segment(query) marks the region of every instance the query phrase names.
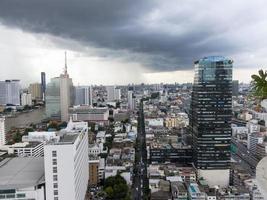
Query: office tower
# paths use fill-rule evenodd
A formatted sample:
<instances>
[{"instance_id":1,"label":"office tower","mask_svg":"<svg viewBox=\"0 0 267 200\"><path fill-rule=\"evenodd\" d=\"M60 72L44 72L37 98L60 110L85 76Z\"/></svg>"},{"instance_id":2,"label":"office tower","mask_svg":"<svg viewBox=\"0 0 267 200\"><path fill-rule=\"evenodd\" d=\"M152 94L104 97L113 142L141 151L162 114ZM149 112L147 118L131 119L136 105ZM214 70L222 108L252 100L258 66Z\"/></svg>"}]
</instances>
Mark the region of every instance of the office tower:
<instances>
[{"instance_id":1,"label":"office tower","mask_svg":"<svg viewBox=\"0 0 267 200\"><path fill-rule=\"evenodd\" d=\"M195 167L198 169L199 177L204 177L210 185L219 185L221 186L228 185L229 181L230 155L231 129L232 105L232 65L233 61L222 57L215 57L206 57L195 62L195 75L192 94L190 117L190 128L193 139L193 158Z\"/></svg>"},{"instance_id":2,"label":"office tower","mask_svg":"<svg viewBox=\"0 0 267 200\"><path fill-rule=\"evenodd\" d=\"M133 93L133 91L128 91L128 109L130 110L134 110L135 108L135 99Z\"/></svg>"},{"instance_id":3,"label":"office tower","mask_svg":"<svg viewBox=\"0 0 267 200\"><path fill-rule=\"evenodd\" d=\"M46 76L45 72L41 72L41 93L44 101L45 98L46 86Z\"/></svg>"},{"instance_id":4,"label":"office tower","mask_svg":"<svg viewBox=\"0 0 267 200\"><path fill-rule=\"evenodd\" d=\"M117 88L115 88L115 92L114 96L115 100L121 100L121 89Z\"/></svg>"},{"instance_id":5,"label":"office tower","mask_svg":"<svg viewBox=\"0 0 267 200\"><path fill-rule=\"evenodd\" d=\"M7 80L3 81L0 81L0 105L12 104L15 105L20 105L20 81L18 80Z\"/></svg>"},{"instance_id":6,"label":"office tower","mask_svg":"<svg viewBox=\"0 0 267 200\"><path fill-rule=\"evenodd\" d=\"M107 94L107 101L114 101L115 99L115 86L106 86Z\"/></svg>"},{"instance_id":7,"label":"office tower","mask_svg":"<svg viewBox=\"0 0 267 200\"><path fill-rule=\"evenodd\" d=\"M75 88L75 103L73 104L78 105L88 105L92 106L93 105L92 98L92 87L90 86L78 86L76 87Z\"/></svg>"},{"instance_id":8,"label":"office tower","mask_svg":"<svg viewBox=\"0 0 267 200\"><path fill-rule=\"evenodd\" d=\"M237 80L233 80L232 85L232 95L234 96L238 96L239 92L239 81Z\"/></svg>"},{"instance_id":9,"label":"office tower","mask_svg":"<svg viewBox=\"0 0 267 200\"><path fill-rule=\"evenodd\" d=\"M4 117L0 117L0 146L5 145L6 143L6 132L5 119Z\"/></svg>"},{"instance_id":10,"label":"office tower","mask_svg":"<svg viewBox=\"0 0 267 200\"><path fill-rule=\"evenodd\" d=\"M27 93L22 93L21 96L21 105L23 106L27 106L25 105L31 106L32 104L32 98L31 94Z\"/></svg>"},{"instance_id":11,"label":"office tower","mask_svg":"<svg viewBox=\"0 0 267 200\"><path fill-rule=\"evenodd\" d=\"M59 119L60 117L60 79L59 77L55 77L54 79L53 77L47 85L46 90L45 102L46 100L46 116L49 117Z\"/></svg>"},{"instance_id":12,"label":"office tower","mask_svg":"<svg viewBox=\"0 0 267 200\"><path fill-rule=\"evenodd\" d=\"M70 121L67 126L67 128L59 132L60 137L58 139L48 143L44 148L45 171L46 187L46 199L52 200L56 199L61 200L84 200L87 188L89 178L88 151L88 126L87 122L74 122Z\"/></svg>"},{"instance_id":13,"label":"office tower","mask_svg":"<svg viewBox=\"0 0 267 200\"><path fill-rule=\"evenodd\" d=\"M65 55L65 66L63 74L60 75L60 103L61 117L61 121L68 121L69 117L69 107L73 105L74 98L74 92L72 80L69 76L68 72L67 71L67 63L66 52Z\"/></svg>"},{"instance_id":14,"label":"office tower","mask_svg":"<svg viewBox=\"0 0 267 200\"><path fill-rule=\"evenodd\" d=\"M29 92L31 95L33 100L43 100L42 85L39 83L33 83L29 85Z\"/></svg>"}]
</instances>

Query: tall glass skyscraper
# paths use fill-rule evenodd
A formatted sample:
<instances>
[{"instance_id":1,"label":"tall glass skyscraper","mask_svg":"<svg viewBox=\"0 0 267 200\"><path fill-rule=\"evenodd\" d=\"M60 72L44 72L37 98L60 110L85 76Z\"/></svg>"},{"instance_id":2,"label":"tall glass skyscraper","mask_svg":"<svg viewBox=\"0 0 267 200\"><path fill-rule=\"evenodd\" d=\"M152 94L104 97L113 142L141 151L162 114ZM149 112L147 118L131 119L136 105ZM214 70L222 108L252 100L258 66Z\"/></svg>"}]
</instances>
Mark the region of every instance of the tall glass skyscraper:
<instances>
[{"instance_id":1,"label":"tall glass skyscraper","mask_svg":"<svg viewBox=\"0 0 267 200\"><path fill-rule=\"evenodd\" d=\"M41 88L42 92L41 90L43 99L44 101L46 89L46 76L45 72L41 72Z\"/></svg>"},{"instance_id":2,"label":"tall glass skyscraper","mask_svg":"<svg viewBox=\"0 0 267 200\"><path fill-rule=\"evenodd\" d=\"M232 103L232 65L233 61L220 56L213 56L211 57L205 57L195 62L195 74L192 94L192 98L190 112L190 128L193 139L193 154L194 164L197 169L204 170L226 170L230 168L230 153L231 131Z\"/></svg>"},{"instance_id":3,"label":"tall glass skyscraper","mask_svg":"<svg viewBox=\"0 0 267 200\"><path fill-rule=\"evenodd\" d=\"M54 78L52 78L50 82L47 84L46 93L46 99L45 97L46 105L46 113L47 117L51 117L53 118L60 119L60 82L60 78L58 77Z\"/></svg>"}]
</instances>

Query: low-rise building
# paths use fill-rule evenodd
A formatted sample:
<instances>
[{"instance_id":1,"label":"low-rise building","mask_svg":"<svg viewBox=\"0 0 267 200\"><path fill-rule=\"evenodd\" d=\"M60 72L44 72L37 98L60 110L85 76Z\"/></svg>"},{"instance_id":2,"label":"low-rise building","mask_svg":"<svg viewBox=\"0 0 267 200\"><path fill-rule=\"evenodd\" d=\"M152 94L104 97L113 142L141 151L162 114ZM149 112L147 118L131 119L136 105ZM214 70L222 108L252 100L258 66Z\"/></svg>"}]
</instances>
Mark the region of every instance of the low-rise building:
<instances>
[{"instance_id":1,"label":"low-rise building","mask_svg":"<svg viewBox=\"0 0 267 200\"><path fill-rule=\"evenodd\" d=\"M44 158L38 157L40 158L7 158L0 163L0 199L10 200L19 199L23 200L30 199L41 200L45 200L45 179L44 162Z\"/></svg>"}]
</instances>

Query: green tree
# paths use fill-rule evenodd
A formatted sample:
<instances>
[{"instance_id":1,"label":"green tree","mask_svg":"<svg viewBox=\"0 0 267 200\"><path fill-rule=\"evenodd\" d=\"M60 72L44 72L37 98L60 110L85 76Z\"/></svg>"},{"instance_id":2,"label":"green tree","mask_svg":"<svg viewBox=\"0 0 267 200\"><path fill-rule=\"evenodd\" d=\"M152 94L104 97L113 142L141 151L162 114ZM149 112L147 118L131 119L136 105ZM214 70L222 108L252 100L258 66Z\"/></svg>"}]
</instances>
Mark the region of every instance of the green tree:
<instances>
[{"instance_id":1,"label":"green tree","mask_svg":"<svg viewBox=\"0 0 267 200\"><path fill-rule=\"evenodd\" d=\"M113 199L114 197L114 192L112 187L110 186L108 187L104 190L106 192L108 200L109 199Z\"/></svg>"},{"instance_id":2,"label":"green tree","mask_svg":"<svg viewBox=\"0 0 267 200\"><path fill-rule=\"evenodd\" d=\"M259 73L258 75L254 74L250 77L254 80L252 80L253 93L256 97L260 99L260 100L265 99L267 98L267 71L264 72L262 69L257 72Z\"/></svg>"},{"instance_id":3,"label":"green tree","mask_svg":"<svg viewBox=\"0 0 267 200\"><path fill-rule=\"evenodd\" d=\"M15 143L20 142L21 142L22 138L22 137L19 130L17 130L15 134L13 136L13 140Z\"/></svg>"}]
</instances>

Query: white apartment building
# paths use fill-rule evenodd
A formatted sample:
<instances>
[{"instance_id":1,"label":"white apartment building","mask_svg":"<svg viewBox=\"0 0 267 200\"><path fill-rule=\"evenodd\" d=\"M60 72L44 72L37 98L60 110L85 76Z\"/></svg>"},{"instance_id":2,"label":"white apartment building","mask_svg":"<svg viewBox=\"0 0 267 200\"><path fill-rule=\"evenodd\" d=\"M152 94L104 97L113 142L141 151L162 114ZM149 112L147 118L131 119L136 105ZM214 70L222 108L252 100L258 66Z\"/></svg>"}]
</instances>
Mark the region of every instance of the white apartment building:
<instances>
[{"instance_id":1,"label":"white apartment building","mask_svg":"<svg viewBox=\"0 0 267 200\"><path fill-rule=\"evenodd\" d=\"M23 106L27 106L25 105L31 106L32 104L32 95L27 93L23 93L21 96L21 105Z\"/></svg>"},{"instance_id":2,"label":"white apartment building","mask_svg":"<svg viewBox=\"0 0 267 200\"><path fill-rule=\"evenodd\" d=\"M0 146L5 145L6 143L6 132L5 119L4 117L0 117Z\"/></svg>"},{"instance_id":3,"label":"white apartment building","mask_svg":"<svg viewBox=\"0 0 267 200\"><path fill-rule=\"evenodd\" d=\"M13 154L17 156L18 157L43 157L44 155L44 142L23 142L21 143L16 143L12 145L8 146L7 151L8 149L8 154Z\"/></svg>"},{"instance_id":4,"label":"white apartment building","mask_svg":"<svg viewBox=\"0 0 267 200\"><path fill-rule=\"evenodd\" d=\"M121 89L117 88L115 90L115 95L114 96L115 100L121 100Z\"/></svg>"},{"instance_id":5,"label":"white apartment building","mask_svg":"<svg viewBox=\"0 0 267 200\"><path fill-rule=\"evenodd\" d=\"M87 122L74 122L70 121L66 129L59 131L60 137L58 140L50 141L44 148L45 169L46 187L46 198L50 200L84 200L87 188L89 177L88 152L88 126Z\"/></svg>"},{"instance_id":6,"label":"white apartment building","mask_svg":"<svg viewBox=\"0 0 267 200\"><path fill-rule=\"evenodd\" d=\"M252 134L248 134L248 148L251 152L251 153L255 155L256 153L256 148L257 144L259 144L263 143L264 137L261 133L250 133Z\"/></svg>"},{"instance_id":7,"label":"white apartment building","mask_svg":"<svg viewBox=\"0 0 267 200\"><path fill-rule=\"evenodd\" d=\"M107 101L114 101L115 99L115 86L106 86L107 96Z\"/></svg>"},{"instance_id":8,"label":"white apartment building","mask_svg":"<svg viewBox=\"0 0 267 200\"><path fill-rule=\"evenodd\" d=\"M12 104L15 105L20 105L20 81L18 80L7 80L3 81L0 81L0 105Z\"/></svg>"}]
</instances>

